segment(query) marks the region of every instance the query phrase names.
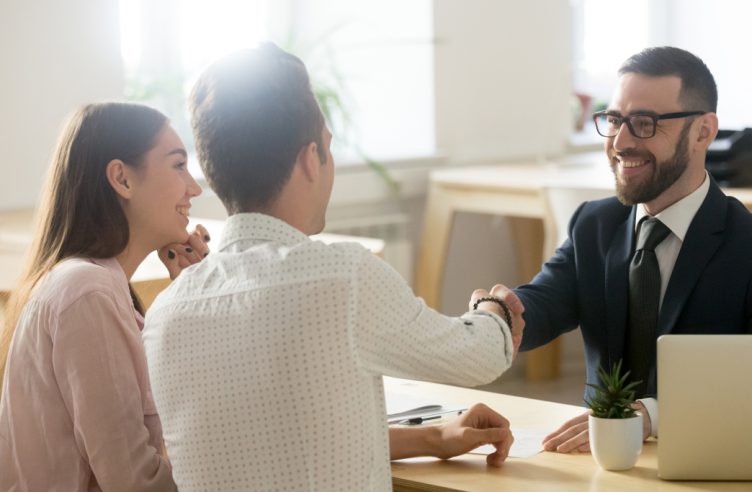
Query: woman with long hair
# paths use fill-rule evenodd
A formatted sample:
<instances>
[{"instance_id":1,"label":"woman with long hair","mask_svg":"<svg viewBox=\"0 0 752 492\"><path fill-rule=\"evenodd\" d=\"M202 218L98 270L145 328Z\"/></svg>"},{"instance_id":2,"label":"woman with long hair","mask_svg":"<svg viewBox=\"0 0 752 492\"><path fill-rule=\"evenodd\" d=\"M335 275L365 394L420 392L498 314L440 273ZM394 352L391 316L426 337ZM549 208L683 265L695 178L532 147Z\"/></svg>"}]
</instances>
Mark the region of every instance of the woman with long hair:
<instances>
[{"instance_id":1,"label":"woman with long hair","mask_svg":"<svg viewBox=\"0 0 752 492\"><path fill-rule=\"evenodd\" d=\"M175 488L169 463L164 454L161 426L151 393L141 334L143 309L128 280L148 254L157 249L172 278L208 253L206 230L199 225L191 235L186 231L190 201L202 191L187 170L185 147L162 113L145 106L123 103L89 104L74 115L63 132L54 156L38 217L38 228L24 273L7 306L5 329L0 340L0 375L4 369L0 413L0 490L171 490Z\"/></svg>"}]
</instances>

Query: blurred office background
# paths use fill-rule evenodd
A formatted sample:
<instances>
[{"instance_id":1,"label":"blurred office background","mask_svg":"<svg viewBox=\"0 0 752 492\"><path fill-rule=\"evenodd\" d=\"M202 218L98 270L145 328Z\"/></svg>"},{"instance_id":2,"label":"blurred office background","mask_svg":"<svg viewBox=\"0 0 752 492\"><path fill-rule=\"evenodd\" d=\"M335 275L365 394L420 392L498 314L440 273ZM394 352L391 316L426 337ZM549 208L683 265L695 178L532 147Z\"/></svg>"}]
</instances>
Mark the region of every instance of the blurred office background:
<instances>
[{"instance_id":1,"label":"blurred office background","mask_svg":"<svg viewBox=\"0 0 752 492\"><path fill-rule=\"evenodd\" d=\"M717 77L720 95L719 114L724 129L752 126L752 66L747 57L752 35L746 24L752 13L752 4L743 0L641 0L619 1L589 0L279 0L35 0L0 0L0 170L0 212L35 207L55 140L66 116L81 104L94 101L130 99L155 106L168 114L189 148L192 139L184 100L201 68L223 54L269 39L295 52L307 63L317 91L336 95L331 125L335 134L337 174L328 220L328 231L385 238L385 257L411 283L420 234L428 174L436 168L514 161L538 162L600 148L601 142L583 116L607 103L616 80L615 70L627 56L647 46L670 44L687 49L702 57ZM442 297L445 313L464 313L471 290L501 282L514 286L520 281L505 218L475 214L458 216L452 237ZM512 373L498 389L573 403L580 403L583 361L579 334L572 334L564 342L562 380L531 386ZM191 209L193 216L223 218L225 211L207 188ZM194 157L191 170L201 173Z\"/></svg>"}]
</instances>

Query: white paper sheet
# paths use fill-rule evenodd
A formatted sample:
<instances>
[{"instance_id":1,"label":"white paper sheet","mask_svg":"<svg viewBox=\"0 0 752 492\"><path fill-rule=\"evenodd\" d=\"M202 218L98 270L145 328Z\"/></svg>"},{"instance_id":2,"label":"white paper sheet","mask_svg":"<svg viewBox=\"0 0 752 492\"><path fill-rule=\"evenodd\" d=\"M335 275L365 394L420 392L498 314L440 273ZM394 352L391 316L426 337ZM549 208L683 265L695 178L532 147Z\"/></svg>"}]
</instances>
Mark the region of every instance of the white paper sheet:
<instances>
[{"instance_id":1,"label":"white paper sheet","mask_svg":"<svg viewBox=\"0 0 752 492\"><path fill-rule=\"evenodd\" d=\"M466 410L468 408L458 405L454 405L439 401L431 401L421 398L386 392L385 397L386 401L387 419L389 423L395 423L416 417L428 417L432 420L438 417L451 417Z\"/></svg>"},{"instance_id":2,"label":"white paper sheet","mask_svg":"<svg viewBox=\"0 0 752 492\"><path fill-rule=\"evenodd\" d=\"M386 392L385 396L387 413L390 415L413 410L418 409L417 414L434 414L449 410L453 413L462 407L435 400L429 400L424 397L416 397L395 393ZM517 427L511 427L515 440L510 450L509 458L528 458L542 451L542 440L549 432ZM494 445L486 445L475 449L470 453L487 455L495 451ZM440 408L441 410L434 408L426 412L421 412L419 408L428 405Z\"/></svg>"},{"instance_id":3,"label":"white paper sheet","mask_svg":"<svg viewBox=\"0 0 752 492\"><path fill-rule=\"evenodd\" d=\"M386 411L388 415L400 413L427 406L432 406L434 410L440 409L442 405L442 402L433 401L423 397L417 397L396 393L385 392Z\"/></svg>"},{"instance_id":4,"label":"white paper sheet","mask_svg":"<svg viewBox=\"0 0 752 492\"><path fill-rule=\"evenodd\" d=\"M543 450L542 442L544 437L550 432L516 427L512 426L511 430L515 439L509 453L509 458L528 458L537 454ZM484 445L472 451L470 453L487 455L493 453L496 448L492 445Z\"/></svg>"}]
</instances>

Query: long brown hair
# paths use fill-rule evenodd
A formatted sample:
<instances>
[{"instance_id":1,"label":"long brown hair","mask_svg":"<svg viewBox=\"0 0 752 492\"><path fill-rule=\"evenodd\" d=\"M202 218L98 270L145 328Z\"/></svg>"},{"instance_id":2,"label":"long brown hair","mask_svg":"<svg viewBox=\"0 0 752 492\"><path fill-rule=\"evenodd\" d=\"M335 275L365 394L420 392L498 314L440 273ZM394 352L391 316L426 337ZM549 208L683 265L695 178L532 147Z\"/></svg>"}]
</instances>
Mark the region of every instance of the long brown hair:
<instances>
[{"instance_id":1,"label":"long brown hair","mask_svg":"<svg viewBox=\"0 0 752 492\"><path fill-rule=\"evenodd\" d=\"M64 259L74 257L111 258L122 252L130 241L128 223L117 197L106 176L106 167L111 160L119 159L131 166L139 166L147 152L154 146L157 137L167 123L167 119L161 112L145 106L125 103L88 104L73 115L62 132L50 168L37 217L36 233L19 283L11 295L7 306L4 330L0 338L0 383L4 371L12 337L21 312L36 285L53 267ZM144 313L140 303L131 288L131 295L138 310Z\"/></svg>"}]
</instances>

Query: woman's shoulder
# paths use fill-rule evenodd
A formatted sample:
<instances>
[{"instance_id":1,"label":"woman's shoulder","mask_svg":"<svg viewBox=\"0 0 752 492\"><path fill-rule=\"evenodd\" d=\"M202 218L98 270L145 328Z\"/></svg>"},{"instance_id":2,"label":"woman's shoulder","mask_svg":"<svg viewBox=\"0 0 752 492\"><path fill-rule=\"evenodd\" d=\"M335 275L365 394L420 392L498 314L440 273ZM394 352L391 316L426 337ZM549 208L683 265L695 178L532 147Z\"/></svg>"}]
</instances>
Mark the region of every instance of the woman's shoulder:
<instances>
[{"instance_id":1,"label":"woman's shoulder","mask_svg":"<svg viewBox=\"0 0 752 492\"><path fill-rule=\"evenodd\" d=\"M34 293L35 300L55 307L57 311L61 311L81 298L97 293L111 296L116 299L128 294L127 279L114 258L105 260L84 258L69 258L57 264L41 281Z\"/></svg>"}]
</instances>

